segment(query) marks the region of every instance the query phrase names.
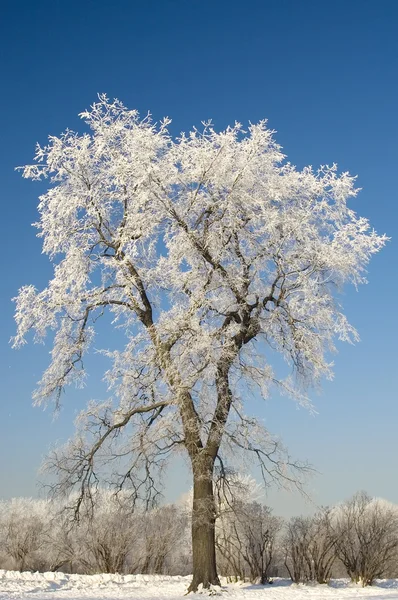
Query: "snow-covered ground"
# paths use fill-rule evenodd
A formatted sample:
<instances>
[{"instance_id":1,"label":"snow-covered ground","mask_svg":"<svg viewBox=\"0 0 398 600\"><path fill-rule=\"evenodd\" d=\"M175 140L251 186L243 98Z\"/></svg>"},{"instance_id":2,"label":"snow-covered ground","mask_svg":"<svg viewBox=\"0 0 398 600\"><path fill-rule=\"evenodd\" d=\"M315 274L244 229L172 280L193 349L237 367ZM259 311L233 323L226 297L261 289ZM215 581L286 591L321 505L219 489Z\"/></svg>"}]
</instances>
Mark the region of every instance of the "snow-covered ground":
<instances>
[{"instance_id":1,"label":"snow-covered ground","mask_svg":"<svg viewBox=\"0 0 398 600\"><path fill-rule=\"evenodd\" d=\"M24 573L0 570L0 600L9 600L19 598L30 598L38 600L78 600L82 599L101 600L121 599L136 600L158 600L162 599L179 600L183 598L190 580L190 577L176 577L131 575L127 576L109 575L68 575L60 573ZM398 580L381 580L374 586L366 588L351 585L345 580L334 580L330 586L322 585L295 585L285 580L276 580L273 585L261 586L246 584L224 584L218 597L233 600L328 600L362 599L377 600L398 599ZM196 594L188 596L193 600L205 596Z\"/></svg>"}]
</instances>

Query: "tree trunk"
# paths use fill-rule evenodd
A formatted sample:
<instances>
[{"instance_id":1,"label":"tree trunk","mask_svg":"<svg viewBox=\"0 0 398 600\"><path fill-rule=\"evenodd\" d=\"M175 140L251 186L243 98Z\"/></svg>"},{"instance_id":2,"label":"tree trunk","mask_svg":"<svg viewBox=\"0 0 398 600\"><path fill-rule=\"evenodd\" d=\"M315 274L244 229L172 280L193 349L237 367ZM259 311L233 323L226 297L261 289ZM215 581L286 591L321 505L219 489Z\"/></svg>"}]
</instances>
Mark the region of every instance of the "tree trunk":
<instances>
[{"instance_id":1,"label":"tree trunk","mask_svg":"<svg viewBox=\"0 0 398 600\"><path fill-rule=\"evenodd\" d=\"M220 586L220 582L217 574L216 561L215 538L215 511L213 487L213 473L214 461L208 457L204 460L197 461L193 468L194 485L193 494L192 531L193 573L193 579L189 587L188 592L195 592L201 583L204 589L214 585Z\"/></svg>"}]
</instances>

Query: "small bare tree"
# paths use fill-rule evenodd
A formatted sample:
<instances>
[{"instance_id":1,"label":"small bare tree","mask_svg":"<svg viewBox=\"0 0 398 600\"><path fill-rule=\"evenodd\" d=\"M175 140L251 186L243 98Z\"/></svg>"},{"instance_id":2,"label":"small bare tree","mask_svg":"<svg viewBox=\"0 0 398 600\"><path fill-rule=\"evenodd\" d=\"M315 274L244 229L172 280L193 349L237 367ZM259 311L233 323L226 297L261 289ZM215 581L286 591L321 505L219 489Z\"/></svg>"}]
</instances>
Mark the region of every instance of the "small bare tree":
<instances>
[{"instance_id":1,"label":"small bare tree","mask_svg":"<svg viewBox=\"0 0 398 600\"><path fill-rule=\"evenodd\" d=\"M75 521L71 521L70 516L65 509L64 505L59 502L53 501L48 507L48 526L45 533L44 542L45 570L50 571L56 571L60 569L73 573L79 571L80 564L79 561L80 549L78 543L77 525Z\"/></svg>"},{"instance_id":2,"label":"small bare tree","mask_svg":"<svg viewBox=\"0 0 398 600\"><path fill-rule=\"evenodd\" d=\"M324 508L312 517L312 538L308 550L312 568L313 578L319 583L328 583L331 577L333 567L336 557L336 540L332 526L332 511L328 508Z\"/></svg>"},{"instance_id":3,"label":"small bare tree","mask_svg":"<svg viewBox=\"0 0 398 600\"><path fill-rule=\"evenodd\" d=\"M391 564L398 559L398 507L380 499L373 499L364 492L359 492L335 509L334 522L337 555L345 566L348 574L354 582L360 583L364 586L371 585L376 578L380 578L391 569Z\"/></svg>"},{"instance_id":4,"label":"small bare tree","mask_svg":"<svg viewBox=\"0 0 398 600\"><path fill-rule=\"evenodd\" d=\"M330 579L335 556L335 536L331 524L331 513L330 509L325 509L310 517L293 517L287 524L284 539L285 565L293 582L316 581L320 583L327 583Z\"/></svg>"},{"instance_id":5,"label":"small bare tree","mask_svg":"<svg viewBox=\"0 0 398 600\"><path fill-rule=\"evenodd\" d=\"M248 577L252 581L258 581L262 583L269 581L274 554L274 548L276 536L281 526L281 520L273 516L271 509L265 506L256 500L262 490L252 477L243 477L232 473L224 474L216 481L217 507L216 543L221 565L221 572L230 577L243 580Z\"/></svg>"},{"instance_id":6,"label":"small bare tree","mask_svg":"<svg viewBox=\"0 0 398 600\"><path fill-rule=\"evenodd\" d=\"M0 538L3 550L13 561L13 568L20 571L41 569L43 561L42 552L45 541L45 533L48 523L47 519L48 513L48 503L44 501L40 501L29 498L14 498L9 501L2 502L0 506Z\"/></svg>"},{"instance_id":7,"label":"small bare tree","mask_svg":"<svg viewBox=\"0 0 398 600\"><path fill-rule=\"evenodd\" d=\"M306 558L306 551L309 540L309 533L310 525L309 520L303 517L292 517L286 525L286 529L283 542L284 552L284 563L291 579L295 583L306 581L308 577Z\"/></svg>"},{"instance_id":8,"label":"small bare tree","mask_svg":"<svg viewBox=\"0 0 398 600\"><path fill-rule=\"evenodd\" d=\"M142 540L143 554L143 558L141 562L140 571L143 573L166 574L166 571L172 566L168 562L184 535L184 530L186 526L186 517L182 510L172 505L165 505L142 514L142 522L140 534Z\"/></svg>"},{"instance_id":9,"label":"small bare tree","mask_svg":"<svg viewBox=\"0 0 398 600\"><path fill-rule=\"evenodd\" d=\"M175 140L169 136L167 119L157 125L103 96L83 116L91 131L80 136L69 130L36 151L37 164L23 168L24 177L51 180L50 189L40 197L38 226L44 250L55 264L54 275L47 288L39 292L32 286L24 286L18 294L16 314L18 330L14 345L21 345L30 330L35 330L35 341L42 341L49 330L55 333L51 362L35 395L36 404L51 398L58 402L62 388L71 383L84 383L84 362L104 313L109 311L126 336L125 347L103 351L113 364L106 374L110 398L104 402L91 402L79 419L77 436L49 459L63 489L80 488L77 510L103 473L121 459L109 478L117 489L129 486L134 496L156 497L159 474L173 451L183 450L189 459L193 477L192 539L193 551L193 577L190 590L219 583L216 566L213 473L219 459L230 446L232 456L248 451L260 464L265 478L298 481L295 467L258 420L245 416L243 408L250 387L266 397L272 384L305 402L305 389L332 374L327 356L336 336L343 341L357 338L335 299L335 291L346 283L361 284L369 257L383 246L387 239L372 232L366 219L358 218L346 202L358 193L348 173L337 174L336 166L298 170L286 162L265 121L250 126L246 133L238 123L218 134L209 123ZM298 376L283 381L272 371L265 349L284 355Z\"/></svg>"},{"instance_id":10,"label":"small bare tree","mask_svg":"<svg viewBox=\"0 0 398 600\"><path fill-rule=\"evenodd\" d=\"M269 582L272 574L273 561L276 537L281 527L281 520L273 515L270 508L259 503L252 503L242 507L240 514L240 530L244 539L243 548L243 557L248 566L251 581L258 581L262 584Z\"/></svg>"},{"instance_id":11,"label":"small bare tree","mask_svg":"<svg viewBox=\"0 0 398 600\"><path fill-rule=\"evenodd\" d=\"M79 540L80 550L79 562L85 567L85 571L89 573L124 573L127 556L137 548L136 543L139 536L140 525L142 517L133 512L129 499L120 494L116 496L108 490L102 490L96 494L96 502L93 510L89 509L83 514L76 532Z\"/></svg>"}]
</instances>

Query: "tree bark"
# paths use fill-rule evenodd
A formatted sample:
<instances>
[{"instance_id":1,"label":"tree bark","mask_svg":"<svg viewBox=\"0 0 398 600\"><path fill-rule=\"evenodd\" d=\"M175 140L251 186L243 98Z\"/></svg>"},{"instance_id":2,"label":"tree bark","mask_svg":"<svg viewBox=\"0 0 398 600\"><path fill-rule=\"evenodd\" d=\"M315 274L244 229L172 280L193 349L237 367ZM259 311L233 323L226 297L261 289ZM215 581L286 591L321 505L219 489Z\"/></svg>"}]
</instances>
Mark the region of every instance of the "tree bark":
<instances>
[{"instance_id":1,"label":"tree bark","mask_svg":"<svg viewBox=\"0 0 398 600\"><path fill-rule=\"evenodd\" d=\"M203 588L208 588L212 585L220 586L220 581L217 574L215 542L215 510L213 486L213 476L214 460L208 456L201 460L196 460L193 466L193 477L194 481L193 492L192 531L193 573L193 578L187 592L197 592L198 586L202 584Z\"/></svg>"}]
</instances>

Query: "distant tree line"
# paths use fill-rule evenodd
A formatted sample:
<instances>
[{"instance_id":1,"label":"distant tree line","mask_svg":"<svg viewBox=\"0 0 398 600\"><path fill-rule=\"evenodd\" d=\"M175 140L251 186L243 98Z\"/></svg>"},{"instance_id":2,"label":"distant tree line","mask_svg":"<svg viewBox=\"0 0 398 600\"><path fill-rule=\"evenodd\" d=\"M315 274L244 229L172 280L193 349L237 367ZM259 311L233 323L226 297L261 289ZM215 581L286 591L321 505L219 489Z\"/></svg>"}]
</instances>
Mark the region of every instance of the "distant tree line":
<instances>
[{"instance_id":1,"label":"distant tree line","mask_svg":"<svg viewBox=\"0 0 398 600\"><path fill-rule=\"evenodd\" d=\"M296 516L287 521L274 515L271 509L258 501L258 488L252 480L236 477L228 482L216 483L217 511L216 542L219 573L230 579L266 583L276 576L289 577L296 583L314 581L325 584L333 577L350 577L352 581L367 586L378 578L398 576L398 507L383 500L372 498L363 492L332 508L322 509L312 516ZM166 505L148 510L137 506L132 510L128 497L102 490L97 493L95 504L84 507L77 522L68 510L68 502L16 498L0 502L0 569L43 571L57 571L92 574L102 572L106 573L187 575L192 572L189 499L178 504Z\"/></svg>"}]
</instances>

